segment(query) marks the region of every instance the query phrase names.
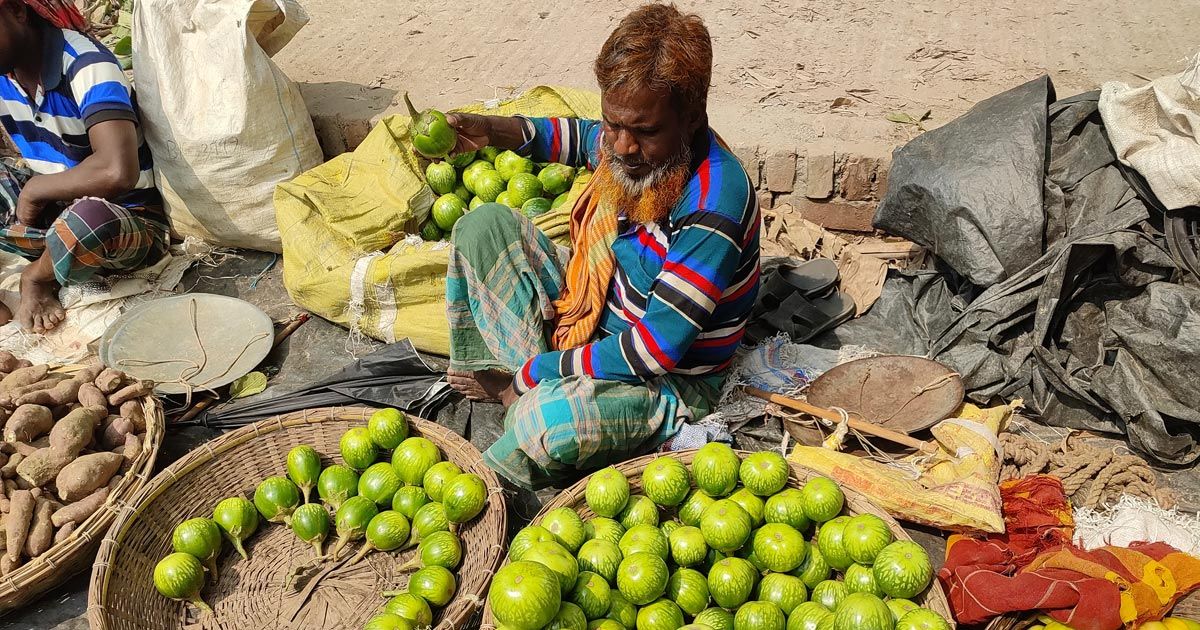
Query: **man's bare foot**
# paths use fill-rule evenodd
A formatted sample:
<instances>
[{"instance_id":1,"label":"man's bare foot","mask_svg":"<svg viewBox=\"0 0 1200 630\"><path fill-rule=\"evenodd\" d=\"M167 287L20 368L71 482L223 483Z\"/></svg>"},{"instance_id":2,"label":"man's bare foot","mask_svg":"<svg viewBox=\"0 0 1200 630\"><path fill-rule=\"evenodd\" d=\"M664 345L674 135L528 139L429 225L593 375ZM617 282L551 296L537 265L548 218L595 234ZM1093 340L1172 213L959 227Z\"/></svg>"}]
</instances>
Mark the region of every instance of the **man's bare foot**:
<instances>
[{"instance_id":1,"label":"man's bare foot","mask_svg":"<svg viewBox=\"0 0 1200 630\"><path fill-rule=\"evenodd\" d=\"M25 268L21 273L20 296L16 317L22 328L40 334L48 332L58 326L65 318L65 312L56 295L59 286L50 267L48 275L43 267L50 266L39 259Z\"/></svg>"},{"instance_id":2,"label":"man's bare foot","mask_svg":"<svg viewBox=\"0 0 1200 630\"><path fill-rule=\"evenodd\" d=\"M514 375L499 370L467 371L460 371L448 370L446 379L453 388L471 400L489 402L503 402L506 390L510 390Z\"/></svg>"}]
</instances>

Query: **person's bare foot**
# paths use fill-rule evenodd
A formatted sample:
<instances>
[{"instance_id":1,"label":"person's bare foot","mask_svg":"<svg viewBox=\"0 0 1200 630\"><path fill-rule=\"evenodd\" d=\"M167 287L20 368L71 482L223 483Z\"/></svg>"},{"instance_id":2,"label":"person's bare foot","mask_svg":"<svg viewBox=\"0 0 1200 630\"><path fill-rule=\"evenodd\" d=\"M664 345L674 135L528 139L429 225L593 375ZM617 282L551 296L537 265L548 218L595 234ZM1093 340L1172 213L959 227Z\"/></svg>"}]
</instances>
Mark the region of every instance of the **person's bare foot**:
<instances>
[{"instance_id":1,"label":"person's bare foot","mask_svg":"<svg viewBox=\"0 0 1200 630\"><path fill-rule=\"evenodd\" d=\"M44 263L40 258L21 272L20 291L20 299L16 315L18 321L23 329L40 334L54 330L65 318L66 314L56 295L59 286L47 259Z\"/></svg>"},{"instance_id":2,"label":"person's bare foot","mask_svg":"<svg viewBox=\"0 0 1200 630\"><path fill-rule=\"evenodd\" d=\"M446 379L453 388L471 400L486 402L503 402L506 390L510 390L513 380L513 375L499 370L467 371L448 370Z\"/></svg>"}]
</instances>

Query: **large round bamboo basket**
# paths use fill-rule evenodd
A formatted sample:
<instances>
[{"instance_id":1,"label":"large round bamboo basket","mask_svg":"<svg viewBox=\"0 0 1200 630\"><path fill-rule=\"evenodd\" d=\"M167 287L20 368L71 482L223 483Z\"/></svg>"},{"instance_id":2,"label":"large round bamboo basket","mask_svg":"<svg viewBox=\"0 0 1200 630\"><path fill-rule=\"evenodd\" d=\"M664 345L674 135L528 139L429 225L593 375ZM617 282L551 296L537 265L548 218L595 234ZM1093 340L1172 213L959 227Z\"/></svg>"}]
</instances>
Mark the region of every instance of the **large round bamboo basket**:
<instances>
[{"instance_id":1,"label":"large round bamboo basket","mask_svg":"<svg viewBox=\"0 0 1200 630\"><path fill-rule=\"evenodd\" d=\"M156 590L151 577L156 563L171 551L172 529L185 519L210 515L217 501L230 496L250 497L259 482L269 476L285 474L286 452L305 443L321 453L324 464L342 463L337 442L347 429L364 426L374 410L359 407L317 409L282 415L232 431L196 449L164 470L122 511L104 541L91 579L88 616L92 630L166 630L171 628L256 630L302 628L359 628L385 603L382 592L406 588L409 575L398 570L417 551L375 552L353 566L326 561L321 580L297 581L300 591L286 584L293 569L309 561L316 553L284 525L264 524L245 542L250 561L243 560L226 544L218 560L219 578L200 593L215 612L205 615L192 606L164 598ZM475 520L460 527L464 561L457 572L458 586L453 600L434 615L436 628L462 628L479 609L493 573L502 561L507 509L498 479L483 463L479 452L464 439L434 423L410 417L411 434L433 440L445 458L480 476L491 491L485 509Z\"/></svg>"},{"instance_id":2,"label":"large round bamboo basket","mask_svg":"<svg viewBox=\"0 0 1200 630\"><path fill-rule=\"evenodd\" d=\"M146 484L153 474L153 470L164 435L164 417L161 405L152 395L142 399L143 411L147 426L145 442L141 451L103 506L77 527L67 539L53 546L45 553L0 579L0 611L6 611L21 607L93 565L102 538L118 514Z\"/></svg>"},{"instance_id":3,"label":"large round bamboo basket","mask_svg":"<svg viewBox=\"0 0 1200 630\"><path fill-rule=\"evenodd\" d=\"M889 515L853 490L843 488L846 503L842 514L853 515L868 513L878 516L886 522L897 540L912 540L906 531ZM596 515L588 509L584 496L588 478L584 478L548 502L534 519L534 523L539 522L543 515L553 509L567 507L577 510L585 520ZM955 626L949 603L940 584L934 579L928 589L921 595L914 598L915 602L940 614ZM653 454L629 460L614 467L627 476L632 494L640 493L642 488L642 473L647 465L661 455ZM799 489L810 479L821 475L813 471L790 461L791 470L788 485ZM697 450L671 452L671 457L690 467ZM482 628L486 630L495 630L497 625L489 606L485 606ZM739 451L739 456L744 458L752 453Z\"/></svg>"}]
</instances>

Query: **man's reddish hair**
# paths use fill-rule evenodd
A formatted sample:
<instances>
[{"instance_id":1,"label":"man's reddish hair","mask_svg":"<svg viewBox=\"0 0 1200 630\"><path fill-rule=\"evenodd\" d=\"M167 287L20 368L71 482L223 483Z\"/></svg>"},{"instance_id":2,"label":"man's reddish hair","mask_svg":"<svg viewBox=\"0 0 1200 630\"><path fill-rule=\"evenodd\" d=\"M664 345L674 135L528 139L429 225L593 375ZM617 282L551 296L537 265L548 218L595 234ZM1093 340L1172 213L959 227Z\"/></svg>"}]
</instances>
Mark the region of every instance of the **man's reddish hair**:
<instances>
[{"instance_id":1,"label":"man's reddish hair","mask_svg":"<svg viewBox=\"0 0 1200 630\"><path fill-rule=\"evenodd\" d=\"M647 4L633 11L622 20L605 43L595 63L595 74L602 90L608 91L625 87L644 87L669 93L681 107L703 112L706 106L712 71L712 47L710 35L701 18L693 14L682 14L674 4Z\"/></svg>"}]
</instances>

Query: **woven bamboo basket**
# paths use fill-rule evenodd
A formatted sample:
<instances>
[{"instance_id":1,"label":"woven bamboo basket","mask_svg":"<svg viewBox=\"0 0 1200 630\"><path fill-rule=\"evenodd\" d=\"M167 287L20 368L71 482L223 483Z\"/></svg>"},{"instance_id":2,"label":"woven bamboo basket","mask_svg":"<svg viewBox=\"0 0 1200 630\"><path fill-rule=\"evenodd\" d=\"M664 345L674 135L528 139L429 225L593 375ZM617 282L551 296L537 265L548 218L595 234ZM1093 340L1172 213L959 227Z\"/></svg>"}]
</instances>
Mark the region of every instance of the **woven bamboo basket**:
<instances>
[{"instance_id":1,"label":"woven bamboo basket","mask_svg":"<svg viewBox=\"0 0 1200 630\"><path fill-rule=\"evenodd\" d=\"M120 514L103 542L90 583L88 617L92 630L165 630L171 628L256 630L303 628L359 628L385 601L381 592L405 588L409 576L398 569L416 554L416 548L403 552L374 552L355 565L339 566L328 563L330 571L320 580L311 580L299 591L285 586L292 569L310 560L315 552L285 526L265 523L245 542L250 561L243 561L228 544L223 546L216 584L207 584L201 595L215 612L201 615L196 608L160 596L152 583L153 566L170 551L173 527L190 517L209 516L217 501L230 496L250 497L259 482L269 476L285 474L286 453L296 445L308 444L322 454L323 464L340 463L339 438L348 428L364 426L374 409L350 407L317 409L283 415L240 428L194 450L158 474ZM491 491L483 513L459 529L465 561L458 571L456 597L434 616L437 629L461 628L478 612L493 573L502 561L507 516L499 479L483 463L480 453L462 438L432 422L410 418L411 434L433 440L448 460L480 476Z\"/></svg>"},{"instance_id":2,"label":"woven bamboo basket","mask_svg":"<svg viewBox=\"0 0 1200 630\"><path fill-rule=\"evenodd\" d=\"M844 487L845 503L843 514L850 515L869 513L878 516L886 522L897 540L911 540L911 538L893 518L861 495ZM588 478L585 477L547 503L534 519L535 524L550 510L565 507L575 509L586 519L595 516L588 508L584 496ZM934 579L929 588L921 595L914 598L915 602L940 614L954 627L954 621L948 601L940 584ZM641 481L643 469L661 454L653 454L629 460L614 466L628 478L631 493L640 493L642 486ZM819 476L816 472L789 461L791 472L788 483L790 487L800 488L811 478ZM482 630L496 630L497 624L488 605L484 607ZM673 457L690 468L696 449L671 453ZM739 451L739 456L744 458L752 453Z\"/></svg>"},{"instance_id":3,"label":"woven bamboo basket","mask_svg":"<svg viewBox=\"0 0 1200 630\"><path fill-rule=\"evenodd\" d=\"M102 538L118 514L147 483L151 477L164 434L164 414L160 403L152 396L142 398L143 411L147 425L146 438L141 452L131 465L116 488L109 496L104 506L77 527L67 539L51 547L47 552L0 579L0 611L7 611L23 606L74 576L92 566Z\"/></svg>"}]
</instances>

